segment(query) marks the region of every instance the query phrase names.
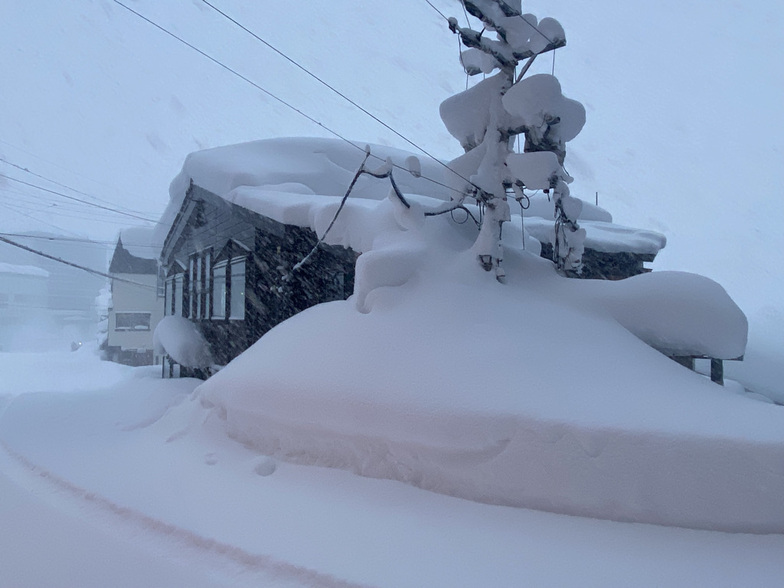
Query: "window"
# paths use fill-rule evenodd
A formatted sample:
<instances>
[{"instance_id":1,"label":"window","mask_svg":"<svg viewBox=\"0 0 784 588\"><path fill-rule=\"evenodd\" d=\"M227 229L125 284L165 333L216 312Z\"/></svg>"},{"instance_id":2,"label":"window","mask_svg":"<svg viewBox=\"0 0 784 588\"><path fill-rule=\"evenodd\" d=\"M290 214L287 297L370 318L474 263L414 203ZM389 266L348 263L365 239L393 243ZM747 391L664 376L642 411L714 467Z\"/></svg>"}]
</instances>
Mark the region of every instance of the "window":
<instances>
[{"instance_id":1,"label":"window","mask_svg":"<svg viewBox=\"0 0 784 588\"><path fill-rule=\"evenodd\" d=\"M201 303L203 311L203 318L209 318L211 307L210 293L211 283L211 252L207 251L203 257L202 282L202 299Z\"/></svg>"},{"instance_id":2,"label":"window","mask_svg":"<svg viewBox=\"0 0 784 588\"><path fill-rule=\"evenodd\" d=\"M166 279L165 284L164 307L164 314L169 315L174 314L175 310L174 305L175 296L174 287L174 278L173 276Z\"/></svg>"},{"instance_id":3,"label":"window","mask_svg":"<svg viewBox=\"0 0 784 588\"><path fill-rule=\"evenodd\" d=\"M151 322L151 313L145 312L118 312L115 316L115 331L149 331Z\"/></svg>"},{"instance_id":4,"label":"window","mask_svg":"<svg viewBox=\"0 0 784 588\"><path fill-rule=\"evenodd\" d=\"M234 319L245 319L245 258L236 258L231 260L230 267L230 313L229 318Z\"/></svg>"},{"instance_id":5,"label":"window","mask_svg":"<svg viewBox=\"0 0 784 588\"><path fill-rule=\"evenodd\" d=\"M187 316L190 318L196 318L196 306L195 285L196 281L195 266L195 257L191 257L189 261L189 270L188 274L189 280L189 305Z\"/></svg>"},{"instance_id":6,"label":"window","mask_svg":"<svg viewBox=\"0 0 784 588\"><path fill-rule=\"evenodd\" d=\"M165 298L165 283L166 279L163 266L158 265L157 282L157 298Z\"/></svg>"},{"instance_id":7,"label":"window","mask_svg":"<svg viewBox=\"0 0 784 588\"><path fill-rule=\"evenodd\" d=\"M184 290L184 274L176 274L174 278L173 297L174 302L173 313L176 316L183 316L183 303L185 291Z\"/></svg>"},{"instance_id":8,"label":"window","mask_svg":"<svg viewBox=\"0 0 784 588\"><path fill-rule=\"evenodd\" d=\"M207 319L210 315L210 295L209 291L210 285L211 255L211 251L207 251L192 256L189 261L189 271L190 317L198 319Z\"/></svg>"},{"instance_id":9,"label":"window","mask_svg":"<svg viewBox=\"0 0 784 588\"><path fill-rule=\"evenodd\" d=\"M196 257L193 261L196 267L195 286L196 299L195 300L195 318L202 318L203 300L203 288L204 284L203 280L202 261L200 257Z\"/></svg>"},{"instance_id":10,"label":"window","mask_svg":"<svg viewBox=\"0 0 784 588\"><path fill-rule=\"evenodd\" d=\"M213 282L214 286L212 296L212 318L225 318L226 314L226 301L227 287L226 283L227 269L227 262L223 261L215 264L213 272Z\"/></svg>"}]
</instances>

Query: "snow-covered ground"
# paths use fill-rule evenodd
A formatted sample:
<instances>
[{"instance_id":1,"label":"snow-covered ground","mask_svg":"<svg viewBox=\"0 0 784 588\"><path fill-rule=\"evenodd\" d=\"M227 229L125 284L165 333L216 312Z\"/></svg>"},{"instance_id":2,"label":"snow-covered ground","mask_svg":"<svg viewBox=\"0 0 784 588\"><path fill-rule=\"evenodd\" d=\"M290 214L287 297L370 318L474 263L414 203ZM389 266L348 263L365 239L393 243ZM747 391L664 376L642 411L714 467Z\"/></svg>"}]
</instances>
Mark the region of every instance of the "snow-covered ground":
<instances>
[{"instance_id":1,"label":"snow-covered ground","mask_svg":"<svg viewBox=\"0 0 784 588\"><path fill-rule=\"evenodd\" d=\"M700 531L651 525L622 523L483 504L430 492L392 481L364 478L339 470L290 464L260 455L226 437L223 423L191 392L198 382L191 380L160 381L150 368L119 368L113 377L106 377L106 366L84 349L68 356L47 354L34 363L16 355L0 354L1 389L5 409L0 419L0 489L3 499L0 509L0 585L64 587L143 586L565 586L774 586L784 578L784 537ZM35 382L35 367L46 361L58 361L61 388L45 383L33 386L37 393L23 393L24 381ZM90 375L96 384L77 393L81 380Z\"/></svg>"}]
</instances>

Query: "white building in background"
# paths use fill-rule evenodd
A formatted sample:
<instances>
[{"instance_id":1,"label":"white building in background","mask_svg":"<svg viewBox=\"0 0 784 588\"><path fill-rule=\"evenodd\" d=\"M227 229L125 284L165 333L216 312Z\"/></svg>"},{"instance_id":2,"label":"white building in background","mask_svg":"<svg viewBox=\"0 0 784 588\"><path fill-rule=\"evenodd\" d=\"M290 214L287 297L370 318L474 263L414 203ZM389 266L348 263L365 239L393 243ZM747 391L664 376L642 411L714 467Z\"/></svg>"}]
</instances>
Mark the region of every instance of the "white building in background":
<instances>
[{"instance_id":1,"label":"white building in background","mask_svg":"<svg viewBox=\"0 0 784 588\"><path fill-rule=\"evenodd\" d=\"M20 347L34 346L35 329L44 326L48 296L49 272L34 266L9 264L0 262L0 351L9 351ZM44 321L40 320L43 315Z\"/></svg>"},{"instance_id":2,"label":"white building in background","mask_svg":"<svg viewBox=\"0 0 784 588\"><path fill-rule=\"evenodd\" d=\"M27 351L49 349L70 349L77 343L93 340L96 330L96 317L95 298L106 284L106 278L91 274L58 260L62 260L96 270L102 270L106 267L107 249L103 243L57 233L32 232L24 236L17 236L12 239L24 246L53 257L49 258L0 242L0 263L38 268L49 274L45 302L38 304L37 313L27 313L30 317L21 334L15 337L17 351Z\"/></svg>"},{"instance_id":3,"label":"white building in background","mask_svg":"<svg viewBox=\"0 0 784 588\"><path fill-rule=\"evenodd\" d=\"M109 268L112 277L111 290L111 304L108 317L107 355L110 360L129 365L151 365L155 362L153 350L153 333L164 312L163 289L158 277L158 260L159 250L152 245L152 228L135 227L121 231Z\"/></svg>"}]
</instances>

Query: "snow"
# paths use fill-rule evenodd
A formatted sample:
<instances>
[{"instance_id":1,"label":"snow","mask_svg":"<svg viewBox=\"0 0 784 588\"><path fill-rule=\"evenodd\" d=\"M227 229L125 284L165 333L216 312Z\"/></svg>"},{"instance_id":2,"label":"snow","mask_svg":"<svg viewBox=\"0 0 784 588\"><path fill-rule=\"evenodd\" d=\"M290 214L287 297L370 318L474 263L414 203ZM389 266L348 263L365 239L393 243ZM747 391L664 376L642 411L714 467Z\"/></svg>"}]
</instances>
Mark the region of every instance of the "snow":
<instances>
[{"instance_id":1,"label":"snow","mask_svg":"<svg viewBox=\"0 0 784 588\"><path fill-rule=\"evenodd\" d=\"M746 318L720 286L702 276L664 271L619 282L575 281L557 277L550 263L513 247L507 250L509 284L499 286L475 265L469 248L476 229L456 225L445 216L424 218L421 206L406 210L396 199L348 201L343 224L326 240L360 250L353 298L318 306L285 321L196 391L225 419L228 435L267 454L299 463L342 468L366 476L392 479L471 500L620 520L749 532L784 531L784 514L780 508L784 443L784 412L715 385L655 352L646 343L667 352L733 358L744 353L747 331ZM259 213L322 230L337 202L315 196L283 195L248 188L234 191ZM482 309L467 307L467 301L483 301Z\"/></svg>"},{"instance_id":2,"label":"snow","mask_svg":"<svg viewBox=\"0 0 784 588\"><path fill-rule=\"evenodd\" d=\"M0 262L0 273L7 274L30 276L49 278L49 272L40 268L33 266L12 264Z\"/></svg>"},{"instance_id":3,"label":"snow","mask_svg":"<svg viewBox=\"0 0 784 588\"><path fill-rule=\"evenodd\" d=\"M169 204L158 225L156 238L161 244L179 209L191 181L211 192L222 197L226 196L236 188L245 186L265 187L269 190L298 194L316 194L342 197L365 157L365 144L342 141L338 139L286 138L258 141L209 149L192 153L186 158L181 171L171 184ZM370 145L373 163L391 158L395 165L404 167L395 174L395 180L403 191L427 195L443 200L449 200L450 192L440 184L444 168L436 162L426 160L420 163L422 177L417 177L408 171L410 152L378 145ZM386 196L389 187L371 178L361 177L352 193L352 197L378 199Z\"/></svg>"},{"instance_id":4,"label":"snow","mask_svg":"<svg viewBox=\"0 0 784 588\"><path fill-rule=\"evenodd\" d=\"M537 74L525 78L511 87L502 99L504 107L512 117L515 126L524 125L529 128L545 130L547 119L561 119L552 128L550 136L563 142L569 142L579 134L586 122L586 111L581 103L563 96L560 83L556 77L548 74Z\"/></svg>"},{"instance_id":5,"label":"snow","mask_svg":"<svg viewBox=\"0 0 784 588\"><path fill-rule=\"evenodd\" d=\"M504 82L504 76L496 74L478 83L465 91L454 95L443 101L440 106L440 112L441 118L450 134L465 148L480 144L485 136L490 119L490 113L488 109L477 105L484 105L489 103L494 95L499 93Z\"/></svg>"},{"instance_id":6,"label":"snow","mask_svg":"<svg viewBox=\"0 0 784 588\"><path fill-rule=\"evenodd\" d=\"M176 362L184 366L194 368L201 368L210 367L213 363L208 344L199 330L191 321L181 316L170 315L163 317L156 327L153 336L153 342L154 350L157 355L168 355Z\"/></svg>"},{"instance_id":7,"label":"snow","mask_svg":"<svg viewBox=\"0 0 784 588\"><path fill-rule=\"evenodd\" d=\"M512 173L524 183L528 190L542 190L551 188L550 181L553 176L559 177L564 174L560 164L555 153L547 151L528 153L512 153L506 158L506 163Z\"/></svg>"},{"instance_id":8,"label":"snow","mask_svg":"<svg viewBox=\"0 0 784 588\"><path fill-rule=\"evenodd\" d=\"M640 275L615 283L610 288L605 284L594 283L588 284L601 292L600 297L615 319L632 333L651 346L668 355L702 356L723 359L736 359L742 357L746 349L748 326L746 317L720 285L705 277L682 272L655 272Z\"/></svg>"},{"instance_id":9,"label":"snow","mask_svg":"<svg viewBox=\"0 0 784 588\"><path fill-rule=\"evenodd\" d=\"M124 373L118 382L95 386L92 391L62 394L54 387L47 392L18 395L0 415L0 524L6 532L0 534L0 583L23 586L100 588L106 586L386 586L400 588L427 586L600 586L604 588L627 586L764 587L775 585L784 573L782 535L746 535L604 521L472 502L425 491L396 482L358 477L339 470L297 465L268 458L225 438L223 423L191 393L198 380L157 380L150 369L116 366ZM33 376L37 365L17 361L18 356L0 353L0 371L23 383ZM61 382L82 377L102 365L94 355L91 363L59 367Z\"/></svg>"},{"instance_id":10,"label":"snow","mask_svg":"<svg viewBox=\"0 0 784 588\"><path fill-rule=\"evenodd\" d=\"M139 226L121 229L119 238L122 242L123 246L132 256L143 259L157 259L160 253L160 248L153 245L154 227Z\"/></svg>"},{"instance_id":11,"label":"snow","mask_svg":"<svg viewBox=\"0 0 784 588\"><path fill-rule=\"evenodd\" d=\"M257 453L228 440L220 413L189 394L197 381L159 382L143 370L116 386L117 366L83 361L82 351L67 355L0 355L3 373L0 425L0 492L7 500L0 509L0 583L58 586L147 585L259 585L377 585L772 586L784 576L782 536L714 532L566 516L457 499L394 481L359 477L341 470L302 466ZM584 484L587 500L600 500L605 475L629 474L606 492L607 500L633 497L655 514L694 502L694 526L738 522L777 506L754 493L780 495L780 407L756 401L735 382L721 389L667 361L628 331L645 324L630 307L644 303L666 318L670 297L690 309L703 287L687 277L687 299L661 285L667 300L644 301L645 288L616 294L633 317L623 325L586 284L555 288L550 277L514 290L508 338L465 339L489 319L476 311L489 290L463 287L468 264L457 260L439 292L428 274L440 265L393 242L386 248L344 228L336 235L364 243L362 251L388 255L368 270L362 311L351 303L322 307L274 332L273 341L308 335L285 345L290 372L329 393L316 371L328 372L341 344L360 360L374 350L390 364L373 376L365 366L343 395L358 395L353 386L370 382L404 410L421 389L440 391L430 412L470 429L465 445L497 440L503 415L524 407L540 440L531 442L543 478L559 484L555 500L572 501ZM718 280L747 313L750 324L746 361L727 364L727 373L769 397L782 401L781 274L765 253L781 249L782 200L773 198L782 185L780 83L767 64L780 61L782 8L772 3L751 12L742 3L584 3L549 0L545 9L569 26L569 48L538 59L532 72L555 70L590 113L589 122L568 153L573 192L613 210L619 223L664 231L671 241L654 268L695 271ZM104 191L156 213L166 204L161 196L188 151L260 137L323 132L110 3L84 3L41 11L25 3L9 5L2 46L8 56L3 71L4 157L89 192ZM266 11L228 1L232 13L438 156L458 151L435 116L440 100L463 87L465 77L444 65L455 59L454 39L430 6L335 1ZM200 2L179 6L141 1L136 7L345 134L395 145L402 141L319 88L313 88L232 28L223 28ZM512 379L515 373L525 401L499 403L499 420L477 418L485 391ZM387 203L383 219L370 202L350 213L417 231L415 222ZM265 198L324 193L299 182L270 181ZM316 411L305 403L293 422L273 432L285 438ZM410 432L412 424L395 411L380 433ZM435 444L445 433L435 418L414 431ZM4 221L27 231L33 211L9 211ZM735 312L712 285L704 285L710 302L719 301L725 320ZM352 324L373 323L353 341L341 331L343 317ZM417 290L434 294L417 307L394 293ZM62 206L33 213L43 222L63 222ZM569 423L539 417L561 406L571 407ZM108 238L115 233L81 217L82 230ZM727 121L748 120L740 137L727 136ZM467 235L441 223L442 237L460 243ZM741 328L721 322L721 334L737 343ZM504 232L506 246L522 241L519 225ZM402 285L383 284L384 266L395 270ZM75 582L63 571L75 563L87 575ZM499 370L482 380L476 373L487 360ZM593 332L584 358L571 347ZM696 343L710 342L710 331L701 320ZM545 263L514 254L511 266ZM356 431L348 416L329 414L333 421ZM456 381L456 408L442 381ZM441 368L435 376L420 365L431 358ZM180 566L150 557L150 545ZM394 310L406 310L410 320L398 327ZM311 326L322 325L325 334L312 340ZM459 5L435 3L459 17ZM747 190L726 192L746 177ZM416 43L400 43L401 26ZM261 397L279 401L276 391L262 390ZM217 406L233 401L223 389ZM725 498L728 512L712 515ZM434 450L428 465L444 463ZM471 386L470 412L462 407Z\"/></svg>"},{"instance_id":12,"label":"snow","mask_svg":"<svg viewBox=\"0 0 784 588\"><path fill-rule=\"evenodd\" d=\"M666 246L666 237L657 232L627 227L608 222L601 221L583 220L587 205L583 202L583 210L580 219L580 227L586 231L585 247L608 253L615 253L624 252L655 255ZM542 243L554 243L554 230L552 218L529 217L526 213L524 222L526 231Z\"/></svg>"}]
</instances>

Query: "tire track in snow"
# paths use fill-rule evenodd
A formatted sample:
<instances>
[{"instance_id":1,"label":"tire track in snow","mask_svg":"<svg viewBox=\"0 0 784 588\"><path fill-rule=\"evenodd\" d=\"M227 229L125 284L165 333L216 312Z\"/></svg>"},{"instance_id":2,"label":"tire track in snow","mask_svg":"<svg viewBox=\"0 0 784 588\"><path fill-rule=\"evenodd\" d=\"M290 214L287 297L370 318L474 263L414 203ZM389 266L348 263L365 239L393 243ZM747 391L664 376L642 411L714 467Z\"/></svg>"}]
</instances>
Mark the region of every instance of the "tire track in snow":
<instances>
[{"instance_id":1,"label":"tire track in snow","mask_svg":"<svg viewBox=\"0 0 784 588\"><path fill-rule=\"evenodd\" d=\"M141 512L118 504L105 497L78 486L44 468L37 465L21 454L15 451L1 440L0 445L7 458L16 462L20 466L24 473L45 481L51 486L84 504L90 505L96 510L110 513L124 522L140 528L155 535L162 540L173 541L189 550L198 552L202 555L206 552L225 563L229 563L239 567L241 571L261 573L283 584L295 583L312 588L372 588L368 585L354 583L302 566L292 564L268 555L252 553L234 545L206 537L147 515ZM258 585L258 580L250 580L251 584Z\"/></svg>"}]
</instances>

